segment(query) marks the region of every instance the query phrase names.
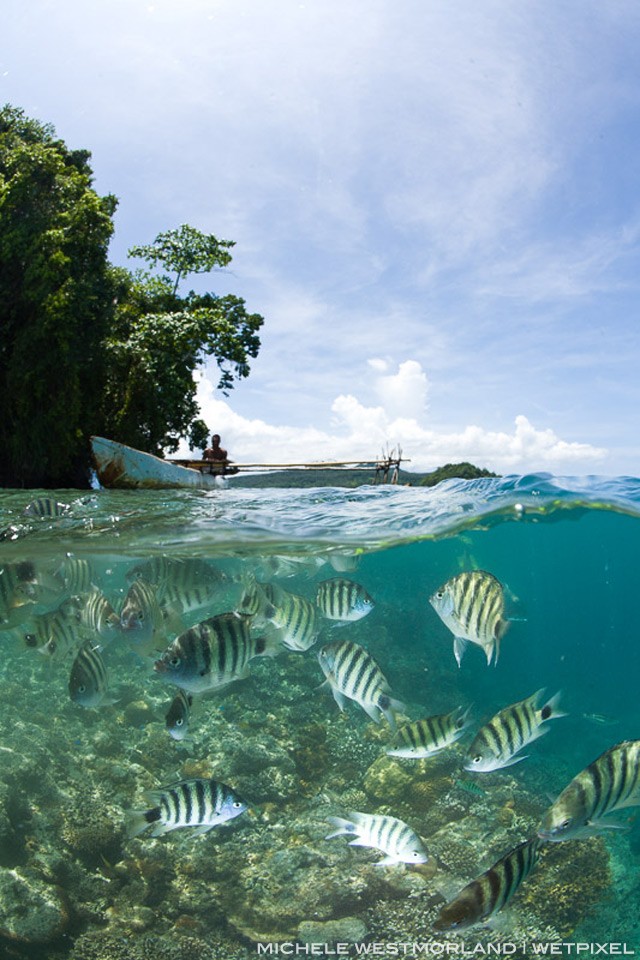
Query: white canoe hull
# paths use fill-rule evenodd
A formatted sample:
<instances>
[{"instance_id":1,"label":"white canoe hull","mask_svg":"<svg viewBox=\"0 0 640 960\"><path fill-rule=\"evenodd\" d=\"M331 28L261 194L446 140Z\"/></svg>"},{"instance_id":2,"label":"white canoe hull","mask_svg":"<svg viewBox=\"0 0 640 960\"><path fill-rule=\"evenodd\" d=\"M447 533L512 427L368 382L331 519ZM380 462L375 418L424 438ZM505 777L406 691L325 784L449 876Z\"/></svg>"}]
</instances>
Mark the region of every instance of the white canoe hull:
<instances>
[{"instance_id":1,"label":"white canoe hull","mask_svg":"<svg viewBox=\"0 0 640 960\"><path fill-rule=\"evenodd\" d=\"M173 463L120 443L99 437L91 437L93 458L99 482L103 487L121 489L169 489L176 488L213 489L219 486L219 478L223 472L223 465L215 463L206 466L207 472Z\"/></svg>"}]
</instances>

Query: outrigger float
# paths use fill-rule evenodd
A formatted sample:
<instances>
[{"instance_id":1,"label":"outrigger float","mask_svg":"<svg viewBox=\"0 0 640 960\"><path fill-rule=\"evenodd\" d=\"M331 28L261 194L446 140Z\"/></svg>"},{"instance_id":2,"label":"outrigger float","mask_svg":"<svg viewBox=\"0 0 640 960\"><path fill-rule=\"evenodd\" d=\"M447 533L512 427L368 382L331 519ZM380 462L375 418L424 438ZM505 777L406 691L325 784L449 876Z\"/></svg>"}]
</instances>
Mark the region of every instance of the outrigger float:
<instances>
[{"instance_id":1,"label":"outrigger float","mask_svg":"<svg viewBox=\"0 0 640 960\"><path fill-rule=\"evenodd\" d=\"M177 459L163 459L118 442L100 437L91 437L91 445L96 474L102 487L114 489L173 489L188 488L208 490L219 487L221 478L247 472L298 469L334 469L357 468L375 470L374 482L397 483L400 466L403 459L399 453L383 454L380 458L368 461L364 460L305 463L253 463L237 464L227 460L222 461Z\"/></svg>"}]
</instances>

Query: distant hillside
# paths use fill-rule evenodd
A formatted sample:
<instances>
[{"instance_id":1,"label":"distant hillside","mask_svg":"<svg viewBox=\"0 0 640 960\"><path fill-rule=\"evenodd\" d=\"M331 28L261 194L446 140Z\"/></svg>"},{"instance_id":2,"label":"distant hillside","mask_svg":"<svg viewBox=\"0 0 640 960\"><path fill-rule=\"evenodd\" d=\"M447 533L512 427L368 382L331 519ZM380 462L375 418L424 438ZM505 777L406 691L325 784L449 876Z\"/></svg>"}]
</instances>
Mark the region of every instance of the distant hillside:
<instances>
[{"instance_id":1,"label":"distant hillside","mask_svg":"<svg viewBox=\"0 0 640 960\"><path fill-rule=\"evenodd\" d=\"M462 462L453 464L447 464L429 473L423 474L419 485L430 486L434 486L441 481L452 478L469 479L475 479L485 477L497 477L498 475L483 468L479 468L468 462Z\"/></svg>"},{"instance_id":2,"label":"distant hillside","mask_svg":"<svg viewBox=\"0 0 640 960\"><path fill-rule=\"evenodd\" d=\"M229 478L229 483L234 486L268 488L351 487L376 483L375 469L307 469L305 470L284 470L261 474L242 474ZM480 477L493 477L498 475L485 469L479 468L467 462L456 464L448 464L428 473L420 473L400 470L398 485L433 486L443 480L455 477L466 479L474 479Z\"/></svg>"}]
</instances>

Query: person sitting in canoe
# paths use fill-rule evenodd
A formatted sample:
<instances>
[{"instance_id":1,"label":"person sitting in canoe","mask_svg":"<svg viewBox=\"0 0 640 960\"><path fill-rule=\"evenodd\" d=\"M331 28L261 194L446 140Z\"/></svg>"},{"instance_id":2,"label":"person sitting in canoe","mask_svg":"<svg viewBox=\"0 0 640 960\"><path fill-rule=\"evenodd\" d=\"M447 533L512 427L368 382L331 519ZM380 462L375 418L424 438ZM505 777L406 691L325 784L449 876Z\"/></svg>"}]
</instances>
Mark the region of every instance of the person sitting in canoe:
<instances>
[{"instance_id":1,"label":"person sitting in canoe","mask_svg":"<svg viewBox=\"0 0 640 960\"><path fill-rule=\"evenodd\" d=\"M203 455L203 460L220 461L226 462L228 458L227 450L220 447L220 435L216 434L213 434L211 440L211 446L205 449Z\"/></svg>"}]
</instances>

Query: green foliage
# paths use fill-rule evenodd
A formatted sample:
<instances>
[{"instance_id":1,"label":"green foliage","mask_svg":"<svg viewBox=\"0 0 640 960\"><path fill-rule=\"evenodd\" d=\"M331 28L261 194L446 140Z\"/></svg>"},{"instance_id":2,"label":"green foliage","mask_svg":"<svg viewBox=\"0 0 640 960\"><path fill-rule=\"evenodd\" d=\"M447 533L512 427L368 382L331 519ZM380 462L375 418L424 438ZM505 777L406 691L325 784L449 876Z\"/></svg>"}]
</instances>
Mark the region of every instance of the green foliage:
<instances>
[{"instance_id":1,"label":"green foliage","mask_svg":"<svg viewBox=\"0 0 640 960\"><path fill-rule=\"evenodd\" d=\"M113 314L113 289L106 255L117 201L112 196L100 197L92 190L88 151L70 151L55 135L52 127L27 118L22 111L7 105L0 110L0 446L3 452L0 467L0 484L18 486L63 486L83 482L83 465L88 465L87 437L96 423L103 358L101 345Z\"/></svg>"},{"instance_id":2,"label":"green foliage","mask_svg":"<svg viewBox=\"0 0 640 960\"><path fill-rule=\"evenodd\" d=\"M132 246L129 251L129 257L141 257L153 266L161 265L164 269L176 274L172 292L176 293L181 279L187 275L211 272L214 268L227 266L232 258L226 250L236 244L232 241L218 240L215 236L204 234L185 223L177 229L159 234L151 245Z\"/></svg>"},{"instance_id":3,"label":"green foliage","mask_svg":"<svg viewBox=\"0 0 640 960\"><path fill-rule=\"evenodd\" d=\"M7 105L0 110L0 449L0 486L78 486L88 482L90 435L102 434L151 452L177 449L180 438L189 435L200 445L206 426L200 419L193 373L211 356L219 366L219 388L225 392L249 373L249 359L257 356L262 316L248 313L241 297L177 292L183 278L229 265L233 243L205 234L188 225L159 234L152 244L132 248L130 255L143 258L149 268L132 271L110 265L106 256L117 202L113 196L99 197L93 189L88 150L69 150L49 125L27 118L22 110Z\"/></svg>"},{"instance_id":4,"label":"green foliage","mask_svg":"<svg viewBox=\"0 0 640 960\"><path fill-rule=\"evenodd\" d=\"M264 321L260 315L247 313L244 300L233 295L219 297L209 293L200 296L192 291L183 297L177 295L177 285L188 265L196 272L201 272L213 263L227 264L231 258L222 248L233 245L185 226L161 235L151 247L133 247L131 253L175 271L175 278L139 270L132 274L120 273L121 289L113 332L106 342L109 371L104 404L104 433L136 448L158 454L163 450L176 451L181 437L191 435L199 413L193 372L210 357L215 358L220 374L217 386L224 394L233 388L235 380L249 375L249 358L256 357L261 343L256 333Z\"/></svg>"},{"instance_id":5,"label":"green foliage","mask_svg":"<svg viewBox=\"0 0 640 960\"><path fill-rule=\"evenodd\" d=\"M209 427L206 422L201 419L197 419L192 422L189 431L189 443L190 449L198 449L204 452L208 445L210 432Z\"/></svg>"},{"instance_id":6,"label":"green foliage","mask_svg":"<svg viewBox=\"0 0 640 960\"><path fill-rule=\"evenodd\" d=\"M497 477L498 475L483 468L479 468L468 462L462 462L455 464L447 464L438 468L433 472L425 474L420 481L420 485L429 486L434 486L444 480L452 478L467 479L475 479L485 477Z\"/></svg>"}]
</instances>

